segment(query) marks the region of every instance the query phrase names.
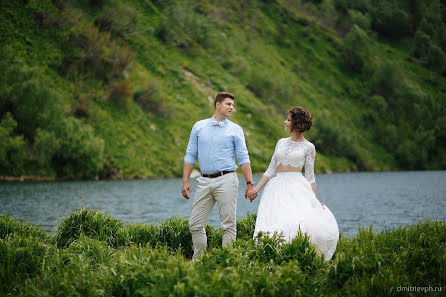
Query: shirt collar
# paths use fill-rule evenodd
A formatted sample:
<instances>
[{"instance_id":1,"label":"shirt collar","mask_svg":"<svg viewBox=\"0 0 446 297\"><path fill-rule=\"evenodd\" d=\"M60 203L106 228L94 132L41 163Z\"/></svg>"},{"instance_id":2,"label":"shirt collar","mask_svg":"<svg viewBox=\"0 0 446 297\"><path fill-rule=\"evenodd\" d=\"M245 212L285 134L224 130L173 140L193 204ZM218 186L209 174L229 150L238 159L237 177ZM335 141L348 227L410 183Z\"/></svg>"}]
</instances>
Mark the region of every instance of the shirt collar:
<instances>
[{"instance_id":1,"label":"shirt collar","mask_svg":"<svg viewBox=\"0 0 446 297\"><path fill-rule=\"evenodd\" d=\"M227 126L228 122L228 119L224 119L224 120L219 122L219 121L216 120L214 116L212 116L210 120L211 120L211 124L213 125L217 125L223 127L223 126Z\"/></svg>"}]
</instances>

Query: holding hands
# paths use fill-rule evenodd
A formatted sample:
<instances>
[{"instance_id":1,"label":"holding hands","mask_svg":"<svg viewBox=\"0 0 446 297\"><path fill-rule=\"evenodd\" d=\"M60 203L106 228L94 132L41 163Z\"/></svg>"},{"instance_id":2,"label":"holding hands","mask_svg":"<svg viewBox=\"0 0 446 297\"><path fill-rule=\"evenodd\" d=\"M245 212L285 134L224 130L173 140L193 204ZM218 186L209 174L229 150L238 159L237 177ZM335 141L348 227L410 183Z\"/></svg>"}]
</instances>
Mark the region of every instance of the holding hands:
<instances>
[{"instance_id":1,"label":"holding hands","mask_svg":"<svg viewBox=\"0 0 446 297\"><path fill-rule=\"evenodd\" d=\"M248 185L245 192L245 198L248 198L250 201L251 202L256 198L258 194L258 190L252 185Z\"/></svg>"}]
</instances>

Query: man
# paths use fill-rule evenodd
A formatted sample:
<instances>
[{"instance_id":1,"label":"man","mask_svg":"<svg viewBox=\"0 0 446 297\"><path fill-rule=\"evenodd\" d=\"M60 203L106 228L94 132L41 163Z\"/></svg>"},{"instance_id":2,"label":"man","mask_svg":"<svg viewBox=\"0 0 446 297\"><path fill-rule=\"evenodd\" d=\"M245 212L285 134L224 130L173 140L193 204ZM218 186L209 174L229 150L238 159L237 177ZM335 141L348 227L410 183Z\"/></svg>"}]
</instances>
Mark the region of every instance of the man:
<instances>
[{"instance_id":1,"label":"man","mask_svg":"<svg viewBox=\"0 0 446 297\"><path fill-rule=\"evenodd\" d=\"M191 231L194 250L194 259L203 253L207 245L207 239L204 226L212 209L216 202L218 203L220 219L222 227L222 246L232 245L236 238L236 209L239 181L235 172L236 168L234 153L247 183L245 198L247 197L247 193L253 189L252 171L243 131L240 126L227 119L232 114L234 107L234 96L227 92L221 92L216 95L214 102L214 115L210 118L196 122L192 129L184 160L182 194L187 200L192 193L189 181L197 156L202 174L197 180L197 188L189 222L189 227Z\"/></svg>"}]
</instances>

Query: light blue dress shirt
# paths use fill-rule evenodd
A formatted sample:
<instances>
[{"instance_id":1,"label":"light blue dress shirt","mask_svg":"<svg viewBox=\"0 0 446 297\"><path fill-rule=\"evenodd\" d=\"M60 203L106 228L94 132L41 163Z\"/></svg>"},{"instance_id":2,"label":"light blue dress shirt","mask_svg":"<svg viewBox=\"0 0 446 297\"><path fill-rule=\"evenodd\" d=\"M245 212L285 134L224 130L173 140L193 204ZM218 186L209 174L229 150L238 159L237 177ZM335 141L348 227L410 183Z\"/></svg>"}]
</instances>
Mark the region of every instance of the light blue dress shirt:
<instances>
[{"instance_id":1,"label":"light blue dress shirt","mask_svg":"<svg viewBox=\"0 0 446 297\"><path fill-rule=\"evenodd\" d=\"M211 174L223 171L234 171L238 168L235 163L234 152L236 157L237 161L240 166L246 163L250 163L249 156L245 141L243 130L239 125L227 119L218 123L214 117L196 122L192 129L184 160L185 163L190 163L195 164L198 156L200 171L204 174Z\"/></svg>"}]
</instances>

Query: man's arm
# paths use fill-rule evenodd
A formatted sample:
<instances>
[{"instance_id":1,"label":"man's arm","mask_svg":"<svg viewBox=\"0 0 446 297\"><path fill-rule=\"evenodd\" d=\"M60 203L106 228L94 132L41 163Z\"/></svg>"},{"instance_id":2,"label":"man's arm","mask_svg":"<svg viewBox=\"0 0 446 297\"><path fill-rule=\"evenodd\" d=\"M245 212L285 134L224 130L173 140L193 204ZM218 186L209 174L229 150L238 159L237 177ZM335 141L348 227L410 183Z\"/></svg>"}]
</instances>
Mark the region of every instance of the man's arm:
<instances>
[{"instance_id":1,"label":"man's arm","mask_svg":"<svg viewBox=\"0 0 446 297\"><path fill-rule=\"evenodd\" d=\"M190 176L192 171L194 167L194 164L190 163L184 163L183 174L182 193L182 194L184 198L189 199L188 191L191 195L192 193L192 191L189 182Z\"/></svg>"},{"instance_id":2,"label":"man's arm","mask_svg":"<svg viewBox=\"0 0 446 297\"><path fill-rule=\"evenodd\" d=\"M186 150L186 154L184 158L183 178L182 189L182 194L184 198L189 199L188 191L192 195L192 191L189 182L190 176L197 158L198 152L197 132L196 127L196 123L192 129L190 136L189 142Z\"/></svg>"},{"instance_id":3,"label":"man's arm","mask_svg":"<svg viewBox=\"0 0 446 297\"><path fill-rule=\"evenodd\" d=\"M252 171L250 163L247 163L240 165L240 167L244 176L246 182L252 180ZM254 187L254 185L252 184L248 184L246 189L245 192L245 198L249 197L248 196L248 192L250 192Z\"/></svg>"}]
</instances>

